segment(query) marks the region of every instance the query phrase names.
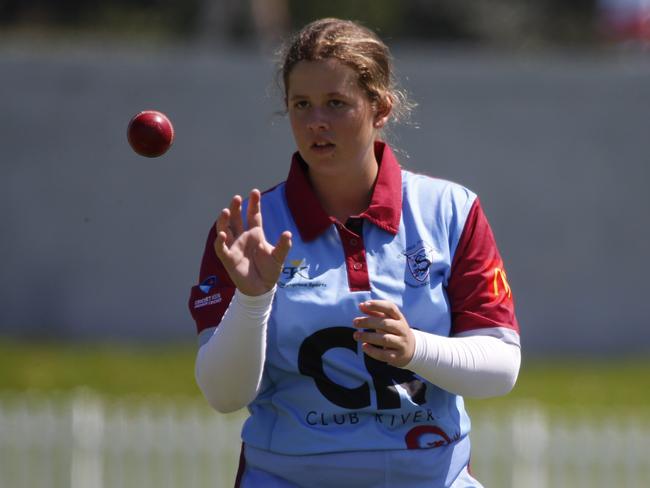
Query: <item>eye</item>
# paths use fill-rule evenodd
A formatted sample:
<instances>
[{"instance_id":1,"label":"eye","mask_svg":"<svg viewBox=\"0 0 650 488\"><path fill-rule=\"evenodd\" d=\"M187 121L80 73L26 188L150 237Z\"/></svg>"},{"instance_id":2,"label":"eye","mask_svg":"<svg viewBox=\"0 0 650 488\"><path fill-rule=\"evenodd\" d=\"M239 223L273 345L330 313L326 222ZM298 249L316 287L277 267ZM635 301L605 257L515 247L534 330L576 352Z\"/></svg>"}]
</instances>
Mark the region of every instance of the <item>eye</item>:
<instances>
[{"instance_id":1,"label":"eye","mask_svg":"<svg viewBox=\"0 0 650 488\"><path fill-rule=\"evenodd\" d=\"M340 108L344 106L345 106L345 102L339 99L332 99L328 101L328 105L333 108Z\"/></svg>"},{"instance_id":2,"label":"eye","mask_svg":"<svg viewBox=\"0 0 650 488\"><path fill-rule=\"evenodd\" d=\"M294 108L299 109L305 109L309 107L309 102L305 100L297 100L293 105Z\"/></svg>"}]
</instances>

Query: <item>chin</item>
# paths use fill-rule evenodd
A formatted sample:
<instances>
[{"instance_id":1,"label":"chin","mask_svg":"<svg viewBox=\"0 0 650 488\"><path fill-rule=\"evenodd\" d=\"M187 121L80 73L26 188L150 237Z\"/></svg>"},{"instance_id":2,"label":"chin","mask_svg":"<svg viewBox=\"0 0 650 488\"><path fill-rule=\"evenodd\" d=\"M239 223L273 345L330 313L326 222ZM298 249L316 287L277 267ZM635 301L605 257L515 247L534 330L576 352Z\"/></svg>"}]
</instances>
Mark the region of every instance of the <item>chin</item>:
<instances>
[{"instance_id":1,"label":"chin","mask_svg":"<svg viewBox=\"0 0 650 488\"><path fill-rule=\"evenodd\" d=\"M300 154L303 159L310 167L314 165L330 165L336 162L336 155L334 151L325 154L321 154L309 148L305 151L300 151Z\"/></svg>"}]
</instances>

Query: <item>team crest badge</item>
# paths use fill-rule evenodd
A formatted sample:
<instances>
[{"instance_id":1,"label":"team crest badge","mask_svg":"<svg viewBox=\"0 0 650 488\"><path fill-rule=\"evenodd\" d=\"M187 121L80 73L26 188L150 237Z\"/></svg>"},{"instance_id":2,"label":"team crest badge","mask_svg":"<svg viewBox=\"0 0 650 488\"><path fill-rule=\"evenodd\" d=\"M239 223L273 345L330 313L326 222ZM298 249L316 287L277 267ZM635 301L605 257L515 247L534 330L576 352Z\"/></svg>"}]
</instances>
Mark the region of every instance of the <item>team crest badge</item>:
<instances>
[{"instance_id":1,"label":"team crest badge","mask_svg":"<svg viewBox=\"0 0 650 488\"><path fill-rule=\"evenodd\" d=\"M407 259L408 267L411 274L417 282L423 284L428 281L431 266L433 261L434 250L429 246L422 242L420 242L404 253Z\"/></svg>"}]
</instances>

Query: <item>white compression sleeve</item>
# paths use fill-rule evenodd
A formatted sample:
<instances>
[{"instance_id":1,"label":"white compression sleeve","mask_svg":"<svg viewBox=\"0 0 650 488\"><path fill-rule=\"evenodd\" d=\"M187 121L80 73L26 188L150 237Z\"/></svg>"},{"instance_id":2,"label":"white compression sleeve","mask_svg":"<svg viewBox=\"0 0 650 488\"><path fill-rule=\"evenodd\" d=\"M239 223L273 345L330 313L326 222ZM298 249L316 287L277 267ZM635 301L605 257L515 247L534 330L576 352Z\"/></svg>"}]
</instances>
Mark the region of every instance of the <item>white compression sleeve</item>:
<instances>
[{"instance_id":1,"label":"white compression sleeve","mask_svg":"<svg viewBox=\"0 0 650 488\"><path fill-rule=\"evenodd\" d=\"M265 358L267 325L271 311L275 288L257 297L245 295L236 290L230 305L211 338L199 349L196 360L195 375L198 386L212 407L223 413L235 411L249 404L255 397L260 386Z\"/></svg>"},{"instance_id":2,"label":"white compression sleeve","mask_svg":"<svg viewBox=\"0 0 650 488\"><path fill-rule=\"evenodd\" d=\"M512 389L517 379L521 359L519 346L504 342L494 337L482 335L457 337L444 337L412 329L416 342L414 356L404 368L412 371L441 388L453 393L467 397L482 398L506 394Z\"/></svg>"}]
</instances>

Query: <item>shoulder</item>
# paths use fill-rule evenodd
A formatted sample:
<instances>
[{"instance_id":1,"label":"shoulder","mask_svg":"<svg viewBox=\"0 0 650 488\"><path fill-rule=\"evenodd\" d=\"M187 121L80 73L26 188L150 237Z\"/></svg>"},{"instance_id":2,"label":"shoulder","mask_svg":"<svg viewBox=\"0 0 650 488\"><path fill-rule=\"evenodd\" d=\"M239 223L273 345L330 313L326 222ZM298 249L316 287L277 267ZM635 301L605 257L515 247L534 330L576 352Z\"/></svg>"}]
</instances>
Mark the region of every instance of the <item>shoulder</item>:
<instances>
[{"instance_id":1,"label":"shoulder","mask_svg":"<svg viewBox=\"0 0 650 488\"><path fill-rule=\"evenodd\" d=\"M409 171L402 169L404 203L413 206L417 206L426 211L435 211L442 216L464 220L477 200L477 194L466 187L455 182Z\"/></svg>"}]
</instances>

